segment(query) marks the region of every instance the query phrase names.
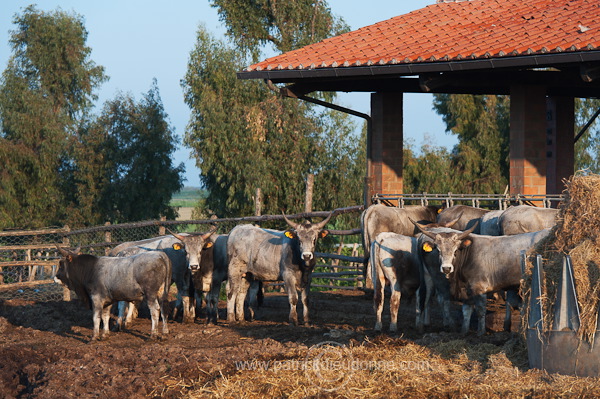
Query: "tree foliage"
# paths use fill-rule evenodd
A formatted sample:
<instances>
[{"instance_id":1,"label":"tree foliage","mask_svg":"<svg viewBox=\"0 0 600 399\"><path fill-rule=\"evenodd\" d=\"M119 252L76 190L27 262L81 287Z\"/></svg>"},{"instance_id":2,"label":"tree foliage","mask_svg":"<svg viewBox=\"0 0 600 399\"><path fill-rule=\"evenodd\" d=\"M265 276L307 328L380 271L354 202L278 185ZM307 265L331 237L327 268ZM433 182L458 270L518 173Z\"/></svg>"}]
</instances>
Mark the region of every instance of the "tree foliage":
<instances>
[{"instance_id":1,"label":"tree foliage","mask_svg":"<svg viewBox=\"0 0 600 399\"><path fill-rule=\"evenodd\" d=\"M315 174L315 195L313 201L314 209L327 209L361 202L364 167L364 140L352 134L353 126L348 117L295 99L281 98L262 82L238 80L235 73L248 65L259 52L262 45L268 42L281 52L336 33L333 29L339 28L323 2L262 2L214 1L231 36L240 38L231 45L215 39L202 27L198 30L196 46L190 55L187 72L182 82L186 102L193 112L186 131L185 143L192 148L201 172L201 180L210 193L205 205L221 217L253 214L256 189L261 188L264 213L296 212L303 209L306 176L309 172ZM304 28L307 23L312 27L308 33ZM311 14L311 20L304 19Z\"/></svg>"},{"instance_id":2,"label":"tree foliage","mask_svg":"<svg viewBox=\"0 0 600 399\"><path fill-rule=\"evenodd\" d=\"M459 142L450 155L450 168L451 172L448 177L451 182L449 191L463 193L503 193L508 182L509 172L509 125L510 113L509 98L505 96L475 95L459 95L435 94L433 106L435 111L442 116L448 131L458 136Z\"/></svg>"},{"instance_id":3,"label":"tree foliage","mask_svg":"<svg viewBox=\"0 0 600 399\"><path fill-rule=\"evenodd\" d=\"M210 4L218 9L220 20L226 25L228 36L241 51L248 51L256 57L265 45L271 45L275 51L285 52L299 48L338 34L348 30L348 27L341 18L334 17L326 1L318 0L300 0L288 1L266 0L213 0Z\"/></svg>"},{"instance_id":4,"label":"tree foliage","mask_svg":"<svg viewBox=\"0 0 600 399\"><path fill-rule=\"evenodd\" d=\"M600 118L597 118L594 122L575 144L575 170L588 170L593 173L600 174ZM596 99L575 99L575 134L577 134L586 124L597 110L600 109L600 100Z\"/></svg>"},{"instance_id":5,"label":"tree foliage","mask_svg":"<svg viewBox=\"0 0 600 399\"><path fill-rule=\"evenodd\" d=\"M81 16L60 11L42 12L31 5L13 19L17 29L11 32L10 42L13 52L0 82L0 163L4 166L0 171L0 228L12 227L31 228L68 223L72 226L95 224L107 221L132 221L162 216L175 217L174 211L168 206L172 193L181 189L183 166L173 167L170 157L177 147L155 83L139 104L126 95L107 103L100 118L91 114L93 102L97 99L94 90L107 79L101 66L96 66L90 58L91 49L86 46L87 34Z\"/></svg>"},{"instance_id":6,"label":"tree foliage","mask_svg":"<svg viewBox=\"0 0 600 399\"><path fill-rule=\"evenodd\" d=\"M17 29L11 32L10 42L13 52L0 82L0 118L2 122L2 130L0 138L0 163L4 166L0 175L0 227L36 227L59 223L65 216L64 197L60 189L60 176L58 172L66 155L66 141L75 131L80 121L89 110L95 97L93 91L105 78L103 68L95 65L89 58L90 48L85 45L87 34L80 16L57 11L48 13L39 11L31 5L13 19Z\"/></svg>"}]
</instances>

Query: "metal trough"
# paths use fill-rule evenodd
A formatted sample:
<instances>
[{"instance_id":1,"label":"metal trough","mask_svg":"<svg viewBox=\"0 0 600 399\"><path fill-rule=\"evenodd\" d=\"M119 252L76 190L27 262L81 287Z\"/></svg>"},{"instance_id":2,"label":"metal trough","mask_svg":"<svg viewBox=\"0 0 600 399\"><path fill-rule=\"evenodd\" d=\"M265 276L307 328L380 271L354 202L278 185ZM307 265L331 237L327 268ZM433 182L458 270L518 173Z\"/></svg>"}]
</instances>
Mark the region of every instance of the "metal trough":
<instances>
[{"instance_id":1,"label":"metal trough","mask_svg":"<svg viewBox=\"0 0 600 399\"><path fill-rule=\"evenodd\" d=\"M541 294L542 256L537 254L534 264L532 278L527 330L526 337L528 352L529 366L533 368L542 369L548 372L585 377L600 377L600 344L592 345L588 342L578 338L577 334L580 324L580 316L570 257L566 255L563 260L562 273L554 306L554 319L552 328L547 331L544 327L542 306L540 300ZM600 335L597 330L594 342L600 342Z\"/></svg>"}]
</instances>

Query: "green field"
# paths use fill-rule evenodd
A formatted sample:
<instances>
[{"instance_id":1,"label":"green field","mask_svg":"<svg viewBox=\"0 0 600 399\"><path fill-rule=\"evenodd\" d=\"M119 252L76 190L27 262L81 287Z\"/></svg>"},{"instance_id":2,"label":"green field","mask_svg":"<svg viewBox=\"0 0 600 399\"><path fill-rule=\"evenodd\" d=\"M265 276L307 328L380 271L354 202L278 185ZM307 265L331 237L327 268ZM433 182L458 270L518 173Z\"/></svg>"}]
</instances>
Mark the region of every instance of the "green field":
<instances>
[{"instance_id":1,"label":"green field","mask_svg":"<svg viewBox=\"0 0 600 399\"><path fill-rule=\"evenodd\" d=\"M194 207L200 199L206 198L207 194L206 190L196 187L184 187L181 191L174 194L170 202L170 206L179 207Z\"/></svg>"}]
</instances>

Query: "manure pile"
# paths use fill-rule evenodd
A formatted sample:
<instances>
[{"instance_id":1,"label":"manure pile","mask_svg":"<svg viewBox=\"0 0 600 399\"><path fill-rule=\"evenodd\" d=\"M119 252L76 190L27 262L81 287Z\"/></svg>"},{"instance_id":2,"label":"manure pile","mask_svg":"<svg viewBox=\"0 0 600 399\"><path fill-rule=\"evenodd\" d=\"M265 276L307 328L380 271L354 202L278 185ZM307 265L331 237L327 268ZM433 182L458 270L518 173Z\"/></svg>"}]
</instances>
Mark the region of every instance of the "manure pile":
<instances>
[{"instance_id":1,"label":"manure pile","mask_svg":"<svg viewBox=\"0 0 600 399\"><path fill-rule=\"evenodd\" d=\"M531 277L535 255L540 254L543 258L542 291L542 305L544 313L544 330L552 329L553 307L562 270L563 255L570 255L572 263L581 319L581 325L578 332L580 337L592 342L597 328L600 282L600 175L576 175L566 182L565 198L559 207L557 222L546 239L540 242L529 255L521 291L524 299L522 331L527 328L527 314L529 309Z\"/></svg>"}]
</instances>

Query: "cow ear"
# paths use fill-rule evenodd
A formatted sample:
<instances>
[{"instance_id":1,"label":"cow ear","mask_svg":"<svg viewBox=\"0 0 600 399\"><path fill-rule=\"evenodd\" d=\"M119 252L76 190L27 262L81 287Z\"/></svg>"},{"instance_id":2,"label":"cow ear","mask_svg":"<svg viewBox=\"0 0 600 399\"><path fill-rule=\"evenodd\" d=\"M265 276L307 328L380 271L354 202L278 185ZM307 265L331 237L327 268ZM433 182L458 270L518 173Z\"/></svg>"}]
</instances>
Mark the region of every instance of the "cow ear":
<instances>
[{"instance_id":1,"label":"cow ear","mask_svg":"<svg viewBox=\"0 0 600 399\"><path fill-rule=\"evenodd\" d=\"M433 246L430 242L424 242L422 246L423 251L428 253L433 251L434 247Z\"/></svg>"},{"instance_id":2,"label":"cow ear","mask_svg":"<svg viewBox=\"0 0 600 399\"><path fill-rule=\"evenodd\" d=\"M208 242L204 245L204 249L207 249L212 247L213 245L213 243L209 241L210 242Z\"/></svg>"},{"instance_id":3,"label":"cow ear","mask_svg":"<svg viewBox=\"0 0 600 399\"><path fill-rule=\"evenodd\" d=\"M465 248L468 247L472 244L472 240L470 239L466 239L462 242L462 246Z\"/></svg>"},{"instance_id":4,"label":"cow ear","mask_svg":"<svg viewBox=\"0 0 600 399\"><path fill-rule=\"evenodd\" d=\"M295 238L295 236L294 232L290 230L286 230L284 234L285 234L286 237L291 239Z\"/></svg>"},{"instance_id":5,"label":"cow ear","mask_svg":"<svg viewBox=\"0 0 600 399\"><path fill-rule=\"evenodd\" d=\"M172 246L173 249L177 251L181 250L183 247L184 246L180 243L174 243Z\"/></svg>"},{"instance_id":6,"label":"cow ear","mask_svg":"<svg viewBox=\"0 0 600 399\"><path fill-rule=\"evenodd\" d=\"M327 230L321 230L319 234L320 238L322 238L326 237L329 233L329 231Z\"/></svg>"}]
</instances>

